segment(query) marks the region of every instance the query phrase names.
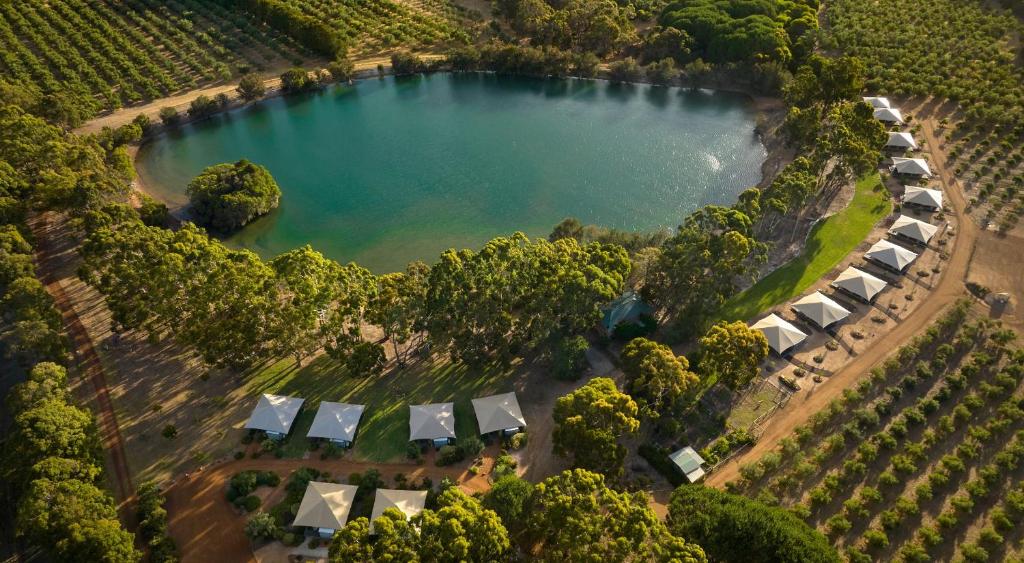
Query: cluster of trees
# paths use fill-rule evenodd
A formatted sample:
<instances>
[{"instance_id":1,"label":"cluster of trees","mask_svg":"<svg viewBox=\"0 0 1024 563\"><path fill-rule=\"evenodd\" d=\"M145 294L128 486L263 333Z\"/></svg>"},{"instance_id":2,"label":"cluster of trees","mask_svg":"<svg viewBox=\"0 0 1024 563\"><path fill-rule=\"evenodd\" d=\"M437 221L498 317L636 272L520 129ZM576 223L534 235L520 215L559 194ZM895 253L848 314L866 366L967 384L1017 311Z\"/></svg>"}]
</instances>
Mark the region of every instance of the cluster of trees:
<instances>
[{"instance_id":1,"label":"cluster of trees","mask_svg":"<svg viewBox=\"0 0 1024 563\"><path fill-rule=\"evenodd\" d=\"M499 11L517 33L529 37L533 44L552 46L566 50L595 53L602 56L615 52L635 39L635 30L625 10L612 0L569 0L565 2L549 2L545 0L501 0L497 5Z\"/></svg>"},{"instance_id":2,"label":"cluster of trees","mask_svg":"<svg viewBox=\"0 0 1024 563\"><path fill-rule=\"evenodd\" d=\"M224 4L246 10L260 21L293 37L311 49L330 58L334 58L346 48L346 38L322 19L309 15L293 4L279 0L219 0Z\"/></svg>"},{"instance_id":3,"label":"cluster of trees","mask_svg":"<svg viewBox=\"0 0 1024 563\"><path fill-rule=\"evenodd\" d=\"M740 61L749 62L770 60L785 64L795 59L799 60L813 50L817 26L818 1L764 0L688 0L684 2L675 2L666 6L659 19L660 26L682 30L681 47L693 55L713 63L723 63ZM667 46L681 45L673 35Z\"/></svg>"},{"instance_id":4,"label":"cluster of trees","mask_svg":"<svg viewBox=\"0 0 1024 563\"><path fill-rule=\"evenodd\" d=\"M544 77L550 76L561 77L571 76L584 77L593 77L598 75L600 60L595 54L588 52L575 52L548 45L534 46L494 41L480 47L466 46L453 49L446 58L446 63L453 69L458 71L489 70L504 74L511 74Z\"/></svg>"},{"instance_id":5,"label":"cluster of trees","mask_svg":"<svg viewBox=\"0 0 1024 563\"><path fill-rule=\"evenodd\" d=\"M188 184L187 189L191 204L190 211L198 223L218 232L229 232L240 228L256 218L270 212L279 205L281 190L267 169L242 158L233 164L225 163L208 167Z\"/></svg>"},{"instance_id":6,"label":"cluster of trees","mask_svg":"<svg viewBox=\"0 0 1024 563\"><path fill-rule=\"evenodd\" d=\"M165 499L162 490L155 483L149 482L139 487L137 494L137 506L138 528L139 534L145 541L148 548L148 562L153 563L176 563L178 559L176 546L174 540L168 535L167 520L167 512L164 507Z\"/></svg>"},{"instance_id":7,"label":"cluster of trees","mask_svg":"<svg viewBox=\"0 0 1024 563\"><path fill-rule=\"evenodd\" d=\"M335 535L330 548L330 561L506 561L512 558L516 544L522 552L534 554L544 561L642 561L704 563L707 559L699 546L672 535L651 509L646 494L621 492L607 486L602 475L583 470L564 472L535 485L510 474L499 478L481 500L468 497L455 486L440 494L437 509L427 509L408 522L398 510L390 510L373 522L376 538L371 540L367 518L354 519Z\"/></svg>"},{"instance_id":8,"label":"cluster of trees","mask_svg":"<svg viewBox=\"0 0 1024 563\"><path fill-rule=\"evenodd\" d=\"M3 455L4 480L12 490L11 506L16 506L16 532L28 544L42 548L59 561L94 561L133 562L139 559L132 534L121 528L112 497L100 488L103 481L102 450L92 413L72 405L66 370L58 364L45 362L34 365L25 381L12 388L6 400L13 421Z\"/></svg>"}]
</instances>

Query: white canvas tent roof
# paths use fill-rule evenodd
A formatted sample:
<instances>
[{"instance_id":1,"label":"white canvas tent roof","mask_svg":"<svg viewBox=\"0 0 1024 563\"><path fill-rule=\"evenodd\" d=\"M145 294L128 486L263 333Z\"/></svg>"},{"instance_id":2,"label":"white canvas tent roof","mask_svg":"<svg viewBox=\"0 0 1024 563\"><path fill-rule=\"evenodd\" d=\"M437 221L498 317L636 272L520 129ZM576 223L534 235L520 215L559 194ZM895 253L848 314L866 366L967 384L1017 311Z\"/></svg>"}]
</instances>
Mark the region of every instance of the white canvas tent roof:
<instances>
[{"instance_id":1,"label":"white canvas tent roof","mask_svg":"<svg viewBox=\"0 0 1024 563\"><path fill-rule=\"evenodd\" d=\"M889 132L886 147L890 147L916 149L919 148L912 134L907 132Z\"/></svg>"},{"instance_id":2,"label":"white canvas tent roof","mask_svg":"<svg viewBox=\"0 0 1024 563\"><path fill-rule=\"evenodd\" d=\"M396 508L405 515L406 519L412 518L421 512L424 508L427 495L427 491L397 490L377 488L370 520L370 532L373 533L373 522L381 516L387 508Z\"/></svg>"},{"instance_id":3,"label":"white canvas tent roof","mask_svg":"<svg viewBox=\"0 0 1024 563\"><path fill-rule=\"evenodd\" d=\"M927 161L921 158L903 158L897 157L892 159L895 171L901 174L908 174L924 176L930 176L932 175Z\"/></svg>"},{"instance_id":4,"label":"white canvas tent roof","mask_svg":"<svg viewBox=\"0 0 1024 563\"><path fill-rule=\"evenodd\" d=\"M768 341L769 346L778 353L782 354L787 350L805 339L807 335L788 322L777 315L773 313L768 316L755 323L751 328L760 331L764 334Z\"/></svg>"},{"instance_id":5,"label":"white canvas tent roof","mask_svg":"<svg viewBox=\"0 0 1024 563\"><path fill-rule=\"evenodd\" d=\"M471 399L481 434L517 427L522 427L526 425L524 418L515 393L508 393Z\"/></svg>"},{"instance_id":6,"label":"white canvas tent roof","mask_svg":"<svg viewBox=\"0 0 1024 563\"><path fill-rule=\"evenodd\" d=\"M901 215L894 223L888 232L891 234L897 234L925 244L933 237L938 230L938 227L922 221L903 215Z\"/></svg>"},{"instance_id":7,"label":"white canvas tent roof","mask_svg":"<svg viewBox=\"0 0 1024 563\"><path fill-rule=\"evenodd\" d=\"M824 328L849 316L850 312L835 301L826 296L819 291L817 291L799 300L792 305L793 309L809 319L820 327Z\"/></svg>"},{"instance_id":8,"label":"white canvas tent roof","mask_svg":"<svg viewBox=\"0 0 1024 563\"><path fill-rule=\"evenodd\" d=\"M866 257L887 265L899 271L902 271L917 258L917 254L892 243L886 240L880 240L869 249L865 254Z\"/></svg>"},{"instance_id":9,"label":"white canvas tent roof","mask_svg":"<svg viewBox=\"0 0 1024 563\"><path fill-rule=\"evenodd\" d=\"M705 473L701 466L706 462L691 446L687 446L669 455L671 460L684 474L690 483L697 482Z\"/></svg>"},{"instance_id":10,"label":"white canvas tent roof","mask_svg":"<svg viewBox=\"0 0 1024 563\"><path fill-rule=\"evenodd\" d=\"M350 485L311 481L308 485L296 514L293 525L338 530L345 526L358 487Z\"/></svg>"},{"instance_id":11,"label":"white canvas tent roof","mask_svg":"<svg viewBox=\"0 0 1024 563\"><path fill-rule=\"evenodd\" d=\"M902 124L904 121L901 113L899 109L887 107L876 108L873 113L874 118L880 121L894 123L898 123Z\"/></svg>"},{"instance_id":12,"label":"white canvas tent roof","mask_svg":"<svg viewBox=\"0 0 1024 563\"><path fill-rule=\"evenodd\" d=\"M941 209L943 198L941 191L915 186L906 186L903 198L904 203L910 203L926 207L937 209Z\"/></svg>"},{"instance_id":13,"label":"white canvas tent roof","mask_svg":"<svg viewBox=\"0 0 1024 563\"><path fill-rule=\"evenodd\" d=\"M875 108L891 108L890 101L885 97L864 97L863 101L869 104Z\"/></svg>"},{"instance_id":14,"label":"white canvas tent roof","mask_svg":"<svg viewBox=\"0 0 1024 563\"><path fill-rule=\"evenodd\" d=\"M305 399L277 395L263 394L260 398L244 428L287 434Z\"/></svg>"},{"instance_id":15,"label":"white canvas tent roof","mask_svg":"<svg viewBox=\"0 0 1024 563\"><path fill-rule=\"evenodd\" d=\"M887 286L887 283L883 280L870 274L853 267L849 267L844 271L830 285L847 291L863 299L870 301L873 297Z\"/></svg>"},{"instance_id":16,"label":"white canvas tent roof","mask_svg":"<svg viewBox=\"0 0 1024 563\"><path fill-rule=\"evenodd\" d=\"M329 402L321 402L319 406L307 436L311 438L324 438L334 440L344 440L350 442L354 440L355 433L364 409L363 405Z\"/></svg>"},{"instance_id":17,"label":"white canvas tent roof","mask_svg":"<svg viewBox=\"0 0 1024 563\"><path fill-rule=\"evenodd\" d=\"M453 403L437 403L439 404L410 405L410 440L431 440L443 438L455 438Z\"/></svg>"}]
</instances>

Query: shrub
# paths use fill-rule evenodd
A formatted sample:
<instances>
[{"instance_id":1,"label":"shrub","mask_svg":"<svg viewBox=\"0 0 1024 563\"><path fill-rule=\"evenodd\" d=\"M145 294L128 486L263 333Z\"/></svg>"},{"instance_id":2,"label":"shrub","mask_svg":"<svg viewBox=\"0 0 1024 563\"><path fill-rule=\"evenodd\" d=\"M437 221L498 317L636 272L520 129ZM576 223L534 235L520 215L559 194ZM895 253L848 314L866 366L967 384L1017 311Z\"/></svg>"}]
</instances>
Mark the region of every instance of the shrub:
<instances>
[{"instance_id":1,"label":"shrub","mask_svg":"<svg viewBox=\"0 0 1024 563\"><path fill-rule=\"evenodd\" d=\"M635 82L642 76L642 69L636 60L632 57L628 57L614 62L609 65L609 79L613 82Z\"/></svg>"},{"instance_id":2,"label":"shrub","mask_svg":"<svg viewBox=\"0 0 1024 563\"><path fill-rule=\"evenodd\" d=\"M172 424L167 424L161 432L162 436L167 439L172 439L176 437L178 433L176 426Z\"/></svg>"},{"instance_id":3,"label":"shrub","mask_svg":"<svg viewBox=\"0 0 1024 563\"><path fill-rule=\"evenodd\" d=\"M587 367L586 350L590 347L588 342L583 336L574 336L562 339L558 344L554 352L552 369L556 378L563 380L578 380Z\"/></svg>"},{"instance_id":4,"label":"shrub","mask_svg":"<svg viewBox=\"0 0 1024 563\"><path fill-rule=\"evenodd\" d=\"M521 449L527 445L528 438L526 432L519 432L510 437L508 444L509 449L513 450L517 450Z\"/></svg>"},{"instance_id":5,"label":"shrub","mask_svg":"<svg viewBox=\"0 0 1024 563\"><path fill-rule=\"evenodd\" d=\"M889 543L889 539L884 531L877 529L871 529L864 533L863 537L869 547L875 549L882 549L888 547Z\"/></svg>"},{"instance_id":6,"label":"shrub","mask_svg":"<svg viewBox=\"0 0 1024 563\"><path fill-rule=\"evenodd\" d=\"M408 442L406 449L406 455L408 459L419 459L421 455L420 447L417 443L413 442Z\"/></svg>"},{"instance_id":7,"label":"shrub","mask_svg":"<svg viewBox=\"0 0 1024 563\"><path fill-rule=\"evenodd\" d=\"M178 124L181 120L180 115L176 109L172 107L164 107L159 110L159 117L165 126L173 126Z\"/></svg>"},{"instance_id":8,"label":"shrub","mask_svg":"<svg viewBox=\"0 0 1024 563\"><path fill-rule=\"evenodd\" d=\"M242 508L247 512L252 512L259 508L262 502L260 498L254 495L250 495L243 497L234 504Z\"/></svg>"},{"instance_id":9,"label":"shrub","mask_svg":"<svg viewBox=\"0 0 1024 563\"><path fill-rule=\"evenodd\" d=\"M461 447L449 445L445 445L440 449L436 463L439 466L444 466L449 465L463 461L465 458L465 452Z\"/></svg>"}]
</instances>

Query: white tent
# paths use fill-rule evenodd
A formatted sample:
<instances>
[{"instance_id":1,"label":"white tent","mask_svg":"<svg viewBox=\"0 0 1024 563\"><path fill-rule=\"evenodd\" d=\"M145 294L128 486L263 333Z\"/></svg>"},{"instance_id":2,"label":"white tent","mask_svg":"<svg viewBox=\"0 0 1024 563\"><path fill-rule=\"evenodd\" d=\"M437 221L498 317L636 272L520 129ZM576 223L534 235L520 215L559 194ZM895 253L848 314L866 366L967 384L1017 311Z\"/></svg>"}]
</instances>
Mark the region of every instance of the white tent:
<instances>
[{"instance_id":1,"label":"white tent","mask_svg":"<svg viewBox=\"0 0 1024 563\"><path fill-rule=\"evenodd\" d=\"M840 321L850 315L850 312L838 303L826 296L819 291L817 291L799 300L792 305L793 309L816 324L821 328L825 328L834 323Z\"/></svg>"},{"instance_id":2,"label":"white tent","mask_svg":"<svg viewBox=\"0 0 1024 563\"><path fill-rule=\"evenodd\" d=\"M310 481L296 513L293 525L315 528L322 537L330 537L334 531L343 528L345 525L358 488L352 485Z\"/></svg>"},{"instance_id":3,"label":"white tent","mask_svg":"<svg viewBox=\"0 0 1024 563\"><path fill-rule=\"evenodd\" d=\"M440 403L438 404L410 405L410 440L445 440L455 438L455 431L453 403Z\"/></svg>"},{"instance_id":4,"label":"white tent","mask_svg":"<svg viewBox=\"0 0 1024 563\"><path fill-rule=\"evenodd\" d=\"M876 108L873 113L874 118L880 121L888 123L895 123L902 124L904 121L900 109L885 107L883 108Z\"/></svg>"},{"instance_id":5,"label":"white tent","mask_svg":"<svg viewBox=\"0 0 1024 563\"><path fill-rule=\"evenodd\" d=\"M321 402L307 435L311 438L323 438L348 445L353 441L364 407L363 405L329 402Z\"/></svg>"},{"instance_id":6,"label":"white tent","mask_svg":"<svg viewBox=\"0 0 1024 563\"><path fill-rule=\"evenodd\" d=\"M705 461L692 447L687 446L669 455L670 459L680 470L691 484L704 477L705 473L702 467Z\"/></svg>"},{"instance_id":7,"label":"white tent","mask_svg":"<svg viewBox=\"0 0 1024 563\"><path fill-rule=\"evenodd\" d=\"M377 488L370 520L370 533L374 532L374 523L388 508L396 508L405 515L406 519L412 518L421 512L424 508L427 495L427 491L399 490Z\"/></svg>"},{"instance_id":8,"label":"white tent","mask_svg":"<svg viewBox=\"0 0 1024 563\"><path fill-rule=\"evenodd\" d=\"M903 174L929 177L932 175L927 161L921 158L904 158L896 157L892 159L893 163L893 169L896 173Z\"/></svg>"},{"instance_id":9,"label":"white tent","mask_svg":"<svg viewBox=\"0 0 1024 563\"><path fill-rule=\"evenodd\" d=\"M473 406L478 422L479 429L481 434L505 430L518 429L526 426L525 420L514 392L472 399Z\"/></svg>"},{"instance_id":10,"label":"white tent","mask_svg":"<svg viewBox=\"0 0 1024 563\"><path fill-rule=\"evenodd\" d=\"M831 284L832 286L846 291L866 301L869 301L886 287L887 283L883 280L870 274L853 267L849 267L844 271Z\"/></svg>"},{"instance_id":11,"label":"white tent","mask_svg":"<svg viewBox=\"0 0 1024 563\"><path fill-rule=\"evenodd\" d=\"M865 253L865 257L869 259L882 264L898 272L903 272L918 256L917 254L885 240L880 240Z\"/></svg>"},{"instance_id":12,"label":"white tent","mask_svg":"<svg viewBox=\"0 0 1024 563\"><path fill-rule=\"evenodd\" d=\"M888 139L885 146L889 148L908 149L917 149L918 146L912 134L907 132L888 132Z\"/></svg>"},{"instance_id":13,"label":"white tent","mask_svg":"<svg viewBox=\"0 0 1024 563\"><path fill-rule=\"evenodd\" d=\"M283 436L288 434L294 420L304 401L303 399L276 395L264 394L260 398L244 428L262 430L272 435Z\"/></svg>"},{"instance_id":14,"label":"white tent","mask_svg":"<svg viewBox=\"0 0 1024 563\"><path fill-rule=\"evenodd\" d=\"M903 201L906 204L911 204L936 210L942 208L943 195L941 191L915 186L906 186Z\"/></svg>"},{"instance_id":15,"label":"white tent","mask_svg":"<svg viewBox=\"0 0 1024 563\"><path fill-rule=\"evenodd\" d=\"M885 97L864 97L863 101L869 104L874 108L891 108L890 101Z\"/></svg>"},{"instance_id":16,"label":"white tent","mask_svg":"<svg viewBox=\"0 0 1024 563\"><path fill-rule=\"evenodd\" d=\"M765 336L770 347L778 353L781 354L790 348L803 341L807 335L785 320L773 313L768 316L755 323L751 328L762 332Z\"/></svg>"},{"instance_id":17,"label":"white tent","mask_svg":"<svg viewBox=\"0 0 1024 563\"><path fill-rule=\"evenodd\" d=\"M938 227L922 221L903 215L901 215L894 223L888 232L894 235L898 235L912 240L922 244L927 244L934 235L938 231Z\"/></svg>"}]
</instances>

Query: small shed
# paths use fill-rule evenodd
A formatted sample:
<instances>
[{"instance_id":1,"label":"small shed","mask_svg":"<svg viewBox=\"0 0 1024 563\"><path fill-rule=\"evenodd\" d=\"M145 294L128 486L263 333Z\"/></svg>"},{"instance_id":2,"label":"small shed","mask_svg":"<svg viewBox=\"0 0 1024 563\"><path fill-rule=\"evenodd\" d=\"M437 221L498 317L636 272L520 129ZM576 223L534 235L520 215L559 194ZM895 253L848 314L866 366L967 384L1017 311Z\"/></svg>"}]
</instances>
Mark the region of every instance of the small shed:
<instances>
[{"instance_id":1,"label":"small shed","mask_svg":"<svg viewBox=\"0 0 1024 563\"><path fill-rule=\"evenodd\" d=\"M244 428L263 431L271 438L279 439L287 436L296 417L305 399L277 395L263 394L260 398Z\"/></svg>"},{"instance_id":2,"label":"small shed","mask_svg":"<svg viewBox=\"0 0 1024 563\"><path fill-rule=\"evenodd\" d=\"M928 162L921 158L909 158L893 157L893 165L891 169L894 173L906 176L923 177L931 177L932 175Z\"/></svg>"},{"instance_id":3,"label":"small shed","mask_svg":"<svg viewBox=\"0 0 1024 563\"><path fill-rule=\"evenodd\" d=\"M884 123L891 124L903 124L904 120L899 109L888 107L881 108L876 108L873 113L874 118Z\"/></svg>"},{"instance_id":4,"label":"small shed","mask_svg":"<svg viewBox=\"0 0 1024 563\"><path fill-rule=\"evenodd\" d=\"M325 439L340 446L349 447L354 441L360 419L364 409L363 405L329 402L321 402L307 435L310 438Z\"/></svg>"},{"instance_id":5,"label":"small shed","mask_svg":"<svg viewBox=\"0 0 1024 563\"><path fill-rule=\"evenodd\" d=\"M871 261L897 273L903 273L908 266L919 256L916 253L901 247L886 240L880 240L871 247L865 254L865 258Z\"/></svg>"},{"instance_id":6,"label":"small shed","mask_svg":"<svg viewBox=\"0 0 1024 563\"><path fill-rule=\"evenodd\" d=\"M453 403L444 403L417 405L410 405L410 441L427 440L431 441L436 448L452 443L455 438L454 410Z\"/></svg>"},{"instance_id":7,"label":"small shed","mask_svg":"<svg viewBox=\"0 0 1024 563\"><path fill-rule=\"evenodd\" d=\"M515 393L511 392L503 394L471 399L478 422L481 436L492 432L499 432L505 436L515 434L525 427L526 423Z\"/></svg>"},{"instance_id":8,"label":"small shed","mask_svg":"<svg viewBox=\"0 0 1024 563\"><path fill-rule=\"evenodd\" d=\"M694 483L702 479L705 474L703 467L705 461L691 446L687 446L669 455L670 459L683 474L690 483Z\"/></svg>"},{"instance_id":9,"label":"small shed","mask_svg":"<svg viewBox=\"0 0 1024 563\"><path fill-rule=\"evenodd\" d=\"M758 330L764 334L768 342L770 348L779 354L783 354L791 348L806 339L807 335L790 323L773 313L750 326L753 329Z\"/></svg>"},{"instance_id":10,"label":"small shed","mask_svg":"<svg viewBox=\"0 0 1024 563\"><path fill-rule=\"evenodd\" d=\"M877 277L865 272L851 266L842 272L831 284L835 288L860 300L869 303L887 286L887 282Z\"/></svg>"},{"instance_id":11,"label":"small shed","mask_svg":"<svg viewBox=\"0 0 1024 563\"><path fill-rule=\"evenodd\" d=\"M601 323L603 331L609 336L613 334L616 327L622 324L638 323L641 317L653 314L653 307L643 301L639 295L632 291L627 291L621 296L603 308L604 315Z\"/></svg>"},{"instance_id":12,"label":"small shed","mask_svg":"<svg viewBox=\"0 0 1024 563\"><path fill-rule=\"evenodd\" d=\"M926 245L937 232L938 227L911 217L900 215L888 231L891 235L906 239L917 244Z\"/></svg>"},{"instance_id":13,"label":"small shed","mask_svg":"<svg viewBox=\"0 0 1024 563\"><path fill-rule=\"evenodd\" d=\"M374 522L389 508L396 508L405 515L407 520L419 514L424 508L428 492L416 490L398 490L377 488L370 520L370 533L374 534Z\"/></svg>"},{"instance_id":14,"label":"small shed","mask_svg":"<svg viewBox=\"0 0 1024 563\"><path fill-rule=\"evenodd\" d=\"M308 485L295 516L293 525L311 528L321 538L331 538L335 531L344 527L357 492L358 487L351 485L311 481Z\"/></svg>"},{"instance_id":15,"label":"small shed","mask_svg":"<svg viewBox=\"0 0 1024 563\"><path fill-rule=\"evenodd\" d=\"M819 290L793 303L792 307L796 312L816 325L823 329L846 318L852 313L832 299L824 295Z\"/></svg>"},{"instance_id":16,"label":"small shed","mask_svg":"<svg viewBox=\"0 0 1024 563\"><path fill-rule=\"evenodd\" d=\"M903 197L903 204L910 205L934 211L942 208L943 196L942 192L938 190L924 188L922 187L907 185Z\"/></svg>"},{"instance_id":17,"label":"small shed","mask_svg":"<svg viewBox=\"0 0 1024 563\"><path fill-rule=\"evenodd\" d=\"M880 97L874 96L872 97L863 97L863 101L871 105L874 109L885 108L890 108L891 106L889 99L886 97Z\"/></svg>"},{"instance_id":18,"label":"small shed","mask_svg":"<svg viewBox=\"0 0 1024 563\"><path fill-rule=\"evenodd\" d=\"M885 146L886 148L906 150L916 150L918 146L912 134L907 132L888 132L888 139Z\"/></svg>"}]
</instances>

